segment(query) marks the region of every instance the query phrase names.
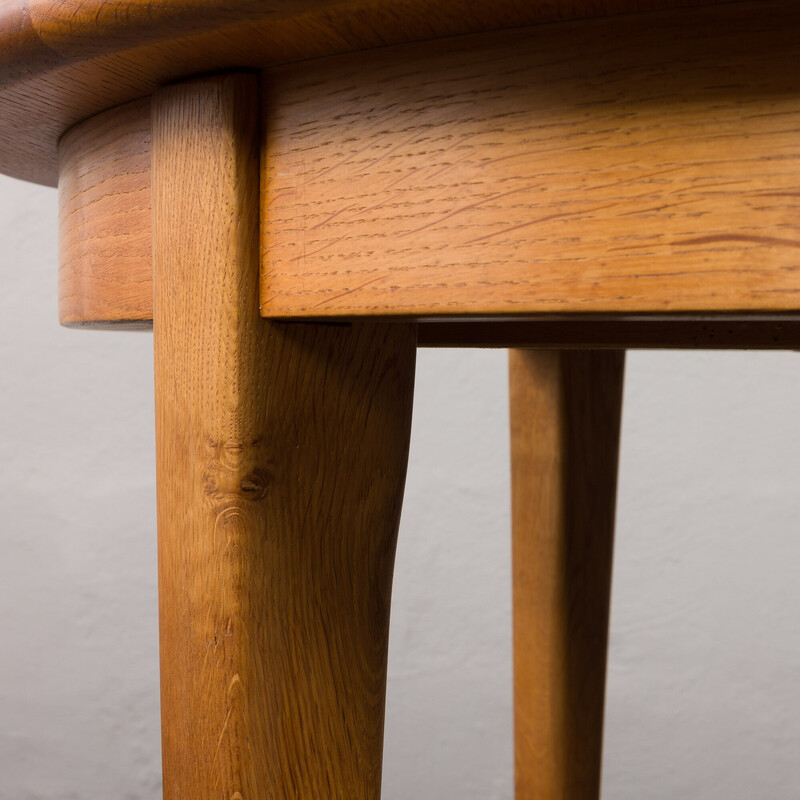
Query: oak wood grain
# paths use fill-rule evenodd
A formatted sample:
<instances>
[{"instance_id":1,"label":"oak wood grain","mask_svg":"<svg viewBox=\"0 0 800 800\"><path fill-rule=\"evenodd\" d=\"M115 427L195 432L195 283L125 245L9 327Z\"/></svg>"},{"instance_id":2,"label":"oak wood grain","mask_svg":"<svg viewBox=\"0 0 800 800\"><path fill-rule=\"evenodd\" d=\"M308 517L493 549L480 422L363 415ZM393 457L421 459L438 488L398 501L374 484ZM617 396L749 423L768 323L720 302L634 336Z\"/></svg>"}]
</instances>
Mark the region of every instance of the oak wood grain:
<instances>
[{"instance_id":1,"label":"oak wood grain","mask_svg":"<svg viewBox=\"0 0 800 800\"><path fill-rule=\"evenodd\" d=\"M153 299L151 201L151 148L150 99L145 99L120 106L91 118L68 131L59 144L59 317L62 324L93 323L127 323L152 319Z\"/></svg>"},{"instance_id":2,"label":"oak wood grain","mask_svg":"<svg viewBox=\"0 0 800 800\"><path fill-rule=\"evenodd\" d=\"M155 254L155 343L164 796L167 800L325 798L375 799L379 796L390 589L409 438L415 345L414 325L281 325L261 320L258 311L258 96L255 76L226 76L167 87L153 97L153 207Z\"/></svg>"},{"instance_id":3,"label":"oak wood grain","mask_svg":"<svg viewBox=\"0 0 800 800\"><path fill-rule=\"evenodd\" d=\"M262 314L279 317L396 315L420 316L627 312L786 311L800 307L800 100L795 77L800 5L753 3L565 23L393 48L278 68L267 72L262 193Z\"/></svg>"},{"instance_id":4,"label":"oak wood grain","mask_svg":"<svg viewBox=\"0 0 800 800\"><path fill-rule=\"evenodd\" d=\"M262 314L275 318L355 318L366 315L429 318L550 314L612 315L679 314L684 325L674 330L637 322L628 334L597 331L598 340L621 346L791 346L791 326L758 328L752 317L794 312L799 299L796 173L800 167L798 99L793 88L793 45L800 8L773 4L769 24L754 23L754 4L734 5L722 10L700 9L561 24L429 45L392 49L266 72L271 98L266 104L262 241ZM62 169L69 188L62 197L62 320L71 324L137 323L152 318L144 165L147 142L142 104L132 103L74 128L62 142ZM541 343L561 330L570 341L592 329L549 326ZM500 328L470 325L467 338L483 337ZM704 319L711 311L728 317L707 332ZM114 157L114 140L132 150L131 159ZM79 152L80 130L98 154ZM94 129L107 135L105 150L87 133ZM521 345L537 334L514 325ZM456 331L428 329L457 343ZM725 332L732 318L740 320L731 336ZM120 244L112 260L108 244ZM102 205L86 201L102 194Z\"/></svg>"},{"instance_id":5,"label":"oak wood grain","mask_svg":"<svg viewBox=\"0 0 800 800\"><path fill-rule=\"evenodd\" d=\"M234 3L217 0L6 0L0 4L0 172L33 181L55 185L57 172L56 144L61 134L74 124L109 108L150 94L161 84L194 74L236 68L258 67L398 43L589 16L621 14L650 9L727 2L731 0L481 0L469 3L453 0L241 0Z\"/></svg>"},{"instance_id":6,"label":"oak wood grain","mask_svg":"<svg viewBox=\"0 0 800 800\"><path fill-rule=\"evenodd\" d=\"M68 132L61 141L60 222L60 320L65 326L124 330L152 328L153 307L150 186L150 104L148 100L126 104L85 121ZM657 314L541 315L537 317L494 319L421 320L418 339L419 347L504 347L573 348L800 349L800 314Z\"/></svg>"},{"instance_id":7,"label":"oak wood grain","mask_svg":"<svg viewBox=\"0 0 800 800\"><path fill-rule=\"evenodd\" d=\"M609 604L624 357L623 351L510 351L510 408L512 475L514 676L516 800L599 800L600 781Z\"/></svg>"}]
</instances>

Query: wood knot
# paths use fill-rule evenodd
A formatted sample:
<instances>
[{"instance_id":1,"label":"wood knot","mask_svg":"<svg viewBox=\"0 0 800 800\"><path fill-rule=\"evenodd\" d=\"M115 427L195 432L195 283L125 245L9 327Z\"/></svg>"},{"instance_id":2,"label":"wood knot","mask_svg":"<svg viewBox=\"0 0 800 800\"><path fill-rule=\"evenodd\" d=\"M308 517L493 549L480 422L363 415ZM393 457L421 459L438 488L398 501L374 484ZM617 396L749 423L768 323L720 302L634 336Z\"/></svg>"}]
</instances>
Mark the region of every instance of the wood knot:
<instances>
[{"instance_id":1,"label":"wood knot","mask_svg":"<svg viewBox=\"0 0 800 800\"><path fill-rule=\"evenodd\" d=\"M209 442L211 453L202 475L204 494L214 501L226 504L242 501L255 502L262 500L266 497L273 476L267 466L256 466L260 460L263 465L263 456L258 453L257 443L249 444Z\"/></svg>"},{"instance_id":2,"label":"wood knot","mask_svg":"<svg viewBox=\"0 0 800 800\"><path fill-rule=\"evenodd\" d=\"M245 477L240 484L240 489L243 495L254 500L260 500L266 497L269 488L270 476L267 470L260 469L256 469Z\"/></svg>"}]
</instances>

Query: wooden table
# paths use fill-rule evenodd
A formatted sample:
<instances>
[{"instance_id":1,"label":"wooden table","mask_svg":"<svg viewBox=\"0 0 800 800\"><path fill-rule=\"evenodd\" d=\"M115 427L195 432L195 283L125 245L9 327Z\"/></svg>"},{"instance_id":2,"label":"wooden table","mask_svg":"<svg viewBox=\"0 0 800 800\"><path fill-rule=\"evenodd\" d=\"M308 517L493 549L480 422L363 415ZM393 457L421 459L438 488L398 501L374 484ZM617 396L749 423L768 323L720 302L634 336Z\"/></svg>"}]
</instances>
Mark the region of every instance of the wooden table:
<instances>
[{"instance_id":1,"label":"wooden table","mask_svg":"<svg viewBox=\"0 0 800 800\"><path fill-rule=\"evenodd\" d=\"M624 349L635 347L800 347L800 96L796 76L800 7L797 3L669 0L240 0L8 0L0 6L0 172L60 187L60 317L65 326L154 326L155 352L164 797L170 800L379 797L391 577L406 468L417 345L511 347L511 388L516 769L516 798L597 798L599 790L609 595Z\"/></svg>"}]
</instances>

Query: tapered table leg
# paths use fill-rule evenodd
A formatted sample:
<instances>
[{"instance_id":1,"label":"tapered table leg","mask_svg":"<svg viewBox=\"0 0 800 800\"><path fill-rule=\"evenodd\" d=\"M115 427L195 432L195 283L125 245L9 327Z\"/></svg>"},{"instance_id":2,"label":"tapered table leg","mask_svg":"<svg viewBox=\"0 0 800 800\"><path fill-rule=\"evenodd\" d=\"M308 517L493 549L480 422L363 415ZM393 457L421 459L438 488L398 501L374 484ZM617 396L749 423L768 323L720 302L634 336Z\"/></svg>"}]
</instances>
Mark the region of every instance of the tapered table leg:
<instances>
[{"instance_id":1,"label":"tapered table leg","mask_svg":"<svg viewBox=\"0 0 800 800\"><path fill-rule=\"evenodd\" d=\"M516 800L596 800L599 796L614 519L624 357L623 351L576 351L518 350L510 352L510 398L512 471L514 664Z\"/></svg>"},{"instance_id":2,"label":"tapered table leg","mask_svg":"<svg viewBox=\"0 0 800 800\"><path fill-rule=\"evenodd\" d=\"M283 325L261 320L258 305L258 91L254 76L232 75L200 79L159 90L153 101L154 330L155 334L161 662L164 796L168 800L324 800L379 798L391 576L408 449L416 340L415 327L407 324Z\"/></svg>"}]
</instances>

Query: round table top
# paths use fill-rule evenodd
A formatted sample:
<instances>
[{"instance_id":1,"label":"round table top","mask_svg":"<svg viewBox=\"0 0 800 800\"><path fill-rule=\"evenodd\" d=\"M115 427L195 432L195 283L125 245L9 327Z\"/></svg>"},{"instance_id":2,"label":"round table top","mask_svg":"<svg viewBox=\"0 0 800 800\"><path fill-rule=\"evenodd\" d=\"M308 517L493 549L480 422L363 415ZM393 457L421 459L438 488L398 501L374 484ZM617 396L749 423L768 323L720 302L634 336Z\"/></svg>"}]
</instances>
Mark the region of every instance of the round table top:
<instances>
[{"instance_id":1,"label":"round table top","mask_svg":"<svg viewBox=\"0 0 800 800\"><path fill-rule=\"evenodd\" d=\"M53 186L57 181L57 143L62 134L75 124L106 109L150 94L157 86L198 73L237 68L256 68L376 47L475 32L638 11L724 3L732 0L459 0L239 0L233 4L230 0L1 0L0 5L0 173Z\"/></svg>"}]
</instances>

